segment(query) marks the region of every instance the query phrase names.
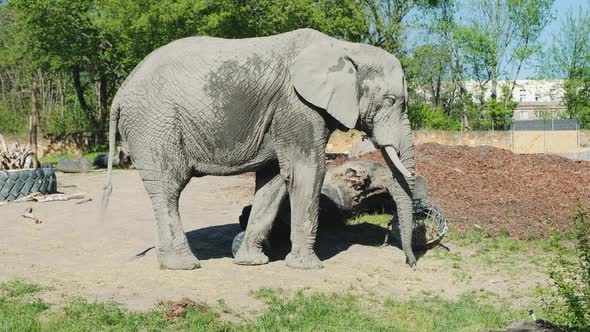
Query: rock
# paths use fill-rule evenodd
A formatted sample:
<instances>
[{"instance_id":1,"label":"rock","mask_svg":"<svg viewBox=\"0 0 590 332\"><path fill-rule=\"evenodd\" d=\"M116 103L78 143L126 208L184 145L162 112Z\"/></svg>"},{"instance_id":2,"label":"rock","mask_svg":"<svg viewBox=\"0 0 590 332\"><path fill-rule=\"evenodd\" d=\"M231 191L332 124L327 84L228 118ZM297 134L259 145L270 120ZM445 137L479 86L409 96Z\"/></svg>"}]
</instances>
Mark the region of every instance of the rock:
<instances>
[{"instance_id":1,"label":"rock","mask_svg":"<svg viewBox=\"0 0 590 332\"><path fill-rule=\"evenodd\" d=\"M131 158L123 149L119 148L118 151L118 156L113 161L113 166L123 168L129 168L132 164ZM100 154L95 157L92 164L96 168L107 168L108 164L108 154Z\"/></svg>"},{"instance_id":2,"label":"rock","mask_svg":"<svg viewBox=\"0 0 590 332\"><path fill-rule=\"evenodd\" d=\"M92 163L92 166L96 168L107 168L108 160L108 155L106 154L98 154L94 159ZM116 159L113 163L114 167L115 165Z\"/></svg>"},{"instance_id":3,"label":"rock","mask_svg":"<svg viewBox=\"0 0 590 332\"><path fill-rule=\"evenodd\" d=\"M61 158L58 162L56 169L62 172L67 173L87 173L92 167L91 163L85 158Z\"/></svg>"},{"instance_id":4,"label":"rock","mask_svg":"<svg viewBox=\"0 0 590 332\"><path fill-rule=\"evenodd\" d=\"M558 325L542 320L535 321L511 321L508 325L505 330L498 330L484 329L479 332L542 332L564 332L569 330L566 327Z\"/></svg>"},{"instance_id":5,"label":"rock","mask_svg":"<svg viewBox=\"0 0 590 332\"><path fill-rule=\"evenodd\" d=\"M351 150L348 156L352 158L356 157L369 153L376 150L376 148L371 139L361 139L361 140L354 144L352 146Z\"/></svg>"}]
</instances>

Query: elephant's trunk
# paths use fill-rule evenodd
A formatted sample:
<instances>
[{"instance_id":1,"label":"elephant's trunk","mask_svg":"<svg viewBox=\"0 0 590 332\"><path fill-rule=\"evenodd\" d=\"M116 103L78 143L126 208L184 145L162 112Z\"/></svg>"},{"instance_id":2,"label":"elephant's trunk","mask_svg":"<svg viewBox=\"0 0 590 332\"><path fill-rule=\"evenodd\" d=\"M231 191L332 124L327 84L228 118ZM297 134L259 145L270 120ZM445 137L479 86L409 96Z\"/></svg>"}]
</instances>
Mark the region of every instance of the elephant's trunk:
<instances>
[{"instance_id":1,"label":"elephant's trunk","mask_svg":"<svg viewBox=\"0 0 590 332\"><path fill-rule=\"evenodd\" d=\"M404 128L401 132L403 133L397 150L392 146L387 146L382 149L383 155L391 170L395 180L390 191L396 203L400 232L402 248L406 256L406 262L411 266L416 265L416 259L413 253L412 248L413 216L413 199L414 177L416 166L415 155L415 151L412 134L407 117L404 121Z\"/></svg>"}]
</instances>

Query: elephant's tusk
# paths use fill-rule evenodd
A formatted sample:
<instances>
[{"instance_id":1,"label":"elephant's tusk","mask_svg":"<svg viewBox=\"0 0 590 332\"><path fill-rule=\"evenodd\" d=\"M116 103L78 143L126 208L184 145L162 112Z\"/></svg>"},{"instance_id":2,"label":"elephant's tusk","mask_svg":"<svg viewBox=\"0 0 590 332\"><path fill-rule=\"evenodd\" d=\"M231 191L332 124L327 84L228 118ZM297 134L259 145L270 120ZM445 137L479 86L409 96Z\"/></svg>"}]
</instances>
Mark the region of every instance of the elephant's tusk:
<instances>
[{"instance_id":1,"label":"elephant's tusk","mask_svg":"<svg viewBox=\"0 0 590 332\"><path fill-rule=\"evenodd\" d=\"M385 150L390 159L394 165L400 172L403 175L408 178L410 178L414 176L403 164L399 158L396 150L391 146L387 146L386 145Z\"/></svg>"}]
</instances>

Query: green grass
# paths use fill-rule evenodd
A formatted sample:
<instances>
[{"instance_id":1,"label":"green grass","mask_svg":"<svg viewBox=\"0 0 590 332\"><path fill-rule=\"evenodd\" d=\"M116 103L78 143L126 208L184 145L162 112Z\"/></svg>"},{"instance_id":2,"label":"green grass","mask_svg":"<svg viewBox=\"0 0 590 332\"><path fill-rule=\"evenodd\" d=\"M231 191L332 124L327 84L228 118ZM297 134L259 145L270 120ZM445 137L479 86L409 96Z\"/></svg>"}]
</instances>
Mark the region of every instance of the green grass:
<instances>
[{"instance_id":1,"label":"green grass","mask_svg":"<svg viewBox=\"0 0 590 332\"><path fill-rule=\"evenodd\" d=\"M40 163L45 164L43 163L55 164L62 158L78 158L83 157L87 159L92 163L95 157L100 154L108 154L108 152L95 152L87 153L82 155L70 153L71 152L67 152L62 154L45 156L39 159Z\"/></svg>"},{"instance_id":2,"label":"green grass","mask_svg":"<svg viewBox=\"0 0 590 332\"><path fill-rule=\"evenodd\" d=\"M386 227L391 220L393 216L386 214L362 214L357 216L356 216L347 220L347 224L351 225L355 225L364 223L368 223L381 226Z\"/></svg>"},{"instance_id":3,"label":"green grass","mask_svg":"<svg viewBox=\"0 0 590 332\"><path fill-rule=\"evenodd\" d=\"M573 243L574 235L570 232L563 232L555 231L549 239L532 238L528 240L519 240L510 236L508 231L502 230L499 235L491 236L482 229L470 229L460 233L451 231L446 234L443 243L457 245L473 252L466 257L456 252L436 249L429 250L427 257L449 260L455 275L462 281L468 281L472 278L464 270L464 265L468 263L466 258L472 258L469 262L475 259L478 264L513 273L519 273L523 267L523 263L528 264L528 268L532 268L538 271L545 272L549 261L548 257L555 254L557 242ZM352 218L347 221L349 225L354 224L369 223L385 227L391 219L391 215L383 214L364 214ZM573 257L575 253L573 245L569 245L565 249L566 254Z\"/></svg>"},{"instance_id":4,"label":"green grass","mask_svg":"<svg viewBox=\"0 0 590 332\"><path fill-rule=\"evenodd\" d=\"M449 301L436 298L417 299L408 301L401 301L390 299L385 301L384 306L392 321L392 326L396 326L401 331L477 331L487 328L498 328L505 327L508 321L513 320L527 319L527 311L516 311L506 306L498 308L491 305L481 304L474 295L466 295L455 301Z\"/></svg>"},{"instance_id":5,"label":"green grass","mask_svg":"<svg viewBox=\"0 0 590 332\"><path fill-rule=\"evenodd\" d=\"M43 301L30 296L41 291L41 287L37 285L27 283L17 280L0 284L0 331L38 331L41 327L38 316L50 307Z\"/></svg>"},{"instance_id":6,"label":"green grass","mask_svg":"<svg viewBox=\"0 0 590 332\"><path fill-rule=\"evenodd\" d=\"M171 320L166 319L162 307L145 312L130 312L112 303L90 303L84 300L75 300L58 309L38 298L41 287L19 281L0 284L0 331L206 331L475 331L485 328L501 328L511 319L526 319L526 313L514 310L506 306L500 308L479 303L482 298L472 293L453 302L433 297L425 297L407 301L392 299L365 298L349 295L298 292L293 295L281 290L261 289L251 295L266 303L267 309L254 320L240 324L221 321L219 312L229 312L226 305L216 307L200 306L196 309L188 309L185 315Z\"/></svg>"}]
</instances>

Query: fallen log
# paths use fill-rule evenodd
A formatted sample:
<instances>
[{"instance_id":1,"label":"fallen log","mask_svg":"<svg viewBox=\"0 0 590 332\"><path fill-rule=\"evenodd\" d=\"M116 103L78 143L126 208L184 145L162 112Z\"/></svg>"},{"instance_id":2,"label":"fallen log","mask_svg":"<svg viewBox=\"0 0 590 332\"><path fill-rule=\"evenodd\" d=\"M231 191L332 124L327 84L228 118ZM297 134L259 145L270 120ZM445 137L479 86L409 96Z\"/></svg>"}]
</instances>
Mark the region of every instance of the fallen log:
<instances>
[{"instance_id":1,"label":"fallen log","mask_svg":"<svg viewBox=\"0 0 590 332\"><path fill-rule=\"evenodd\" d=\"M78 201L74 204L78 204L78 205L93 201L93 199L91 198L87 198L83 199L79 201Z\"/></svg>"},{"instance_id":2,"label":"fallen log","mask_svg":"<svg viewBox=\"0 0 590 332\"><path fill-rule=\"evenodd\" d=\"M40 197L34 197L32 201L37 202L41 203L44 202L61 201L65 201L75 199L85 199L86 197L84 193L75 193L71 194L56 194L48 195Z\"/></svg>"},{"instance_id":3,"label":"fallen log","mask_svg":"<svg viewBox=\"0 0 590 332\"><path fill-rule=\"evenodd\" d=\"M86 197L86 193L76 193L68 194L60 193L56 194L44 195L38 192L35 192L19 199L13 201L7 202L0 202L0 206L7 205L12 203L33 202L44 203L42 202L65 201L77 199L81 199L81 201L75 203L78 204L82 204L93 200L92 198Z\"/></svg>"},{"instance_id":4,"label":"fallen log","mask_svg":"<svg viewBox=\"0 0 590 332\"><path fill-rule=\"evenodd\" d=\"M337 166L328 167L324 180L319 202L319 219L320 226L330 224L345 224L349 218L367 213L391 214L393 218L388 226L394 242L399 243L400 239L395 202L388 189L394 185L390 170L378 162L363 160L349 160ZM427 182L424 177L416 176L414 190L414 221L413 244L414 248L426 248L439 242L448 230L442 211L427 200ZM279 208L276 219L279 225L290 227L290 212L289 199L284 199ZM246 230L252 206L245 206L239 219L241 229ZM386 241L390 240L388 235Z\"/></svg>"},{"instance_id":5,"label":"fallen log","mask_svg":"<svg viewBox=\"0 0 590 332\"><path fill-rule=\"evenodd\" d=\"M35 192L23 197L10 202L6 201L0 202L0 206L7 205L11 203L19 203L33 201L35 197L42 196L42 194L38 192Z\"/></svg>"}]
</instances>

